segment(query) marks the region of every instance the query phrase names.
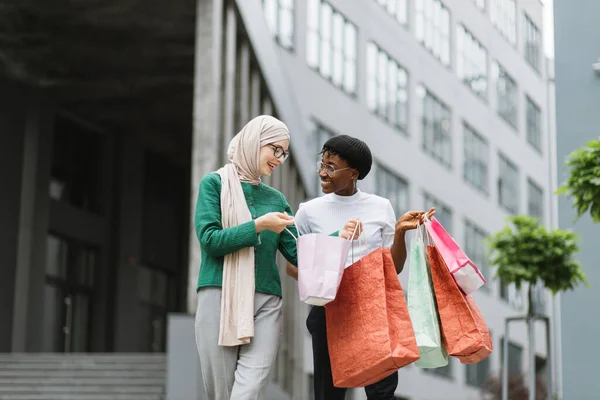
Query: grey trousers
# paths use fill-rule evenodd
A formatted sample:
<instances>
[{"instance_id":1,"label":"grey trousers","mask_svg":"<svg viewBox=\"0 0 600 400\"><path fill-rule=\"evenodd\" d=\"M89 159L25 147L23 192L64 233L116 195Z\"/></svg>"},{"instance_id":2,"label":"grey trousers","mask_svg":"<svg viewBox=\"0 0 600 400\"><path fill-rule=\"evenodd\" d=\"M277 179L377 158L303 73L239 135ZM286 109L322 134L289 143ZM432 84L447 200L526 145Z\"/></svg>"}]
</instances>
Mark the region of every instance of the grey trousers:
<instances>
[{"instance_id":1,"label":"grey trousers","mask_svg":"<svg viewBox=\"0 0 600 400\"><path fill-rule=\"evenodd\" d=\"M255 293L254 308L255 335L249 344L231 347L218 346L221 293L221 288L208 287L200 289L198 296L198 304L195 322L196 343L200 359L200 365L204 386L209 400L262 400L266 397L265 393L269 382L269 376L277 355L283 327L282 310L282 299L277 296L259 293Z\"/></svg>"}]
</instances>

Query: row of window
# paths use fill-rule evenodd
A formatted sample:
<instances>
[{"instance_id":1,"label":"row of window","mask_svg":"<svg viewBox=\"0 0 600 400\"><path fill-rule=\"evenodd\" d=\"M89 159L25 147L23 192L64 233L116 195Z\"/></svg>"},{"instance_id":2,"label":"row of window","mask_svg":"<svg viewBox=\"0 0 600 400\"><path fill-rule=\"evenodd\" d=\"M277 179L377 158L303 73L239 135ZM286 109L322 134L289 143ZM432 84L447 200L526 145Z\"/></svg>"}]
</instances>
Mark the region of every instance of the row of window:
<instances>
[{"instance_id":1,"label":"row of window","mask_svg":"<svg viewBox=\"0 0 600 400\"><path fill-rule=\"evenodd\" d=\"M465 123L464 128L464 148L463 179L470 185L486 194L489 194L489 160L491 156L488 143L476 132ZM520 175L518 167L506 156L502 152L498 153L499 171L497 182L497 188L498 204L511 214L516 214L520 212L519 206L520 192ZM408 209L408 182L383 167L378 167L376 174L378 193L391 200L397 212ZM527 214L541 221L544 219L544 196L543 189L531 178L527 178Z\"/></svg>"},{"instance_id":2,"label":"row of window","mask_svg":"<svg viewBox=\"0 0 600 400\"><path fill-rule=\"evenodd\" d=\"M414 0L415 12L415 33L419 41L435 56L445 65L450 66L450 12L441 0ZM515 0L471 0L486 14L489 2L489 12L491 21L501 34L514 46L517 42L517 8ZM541 36L538 28L525 12L523 20L524 29L523 34L525 59L536 71L540 72L541 46ZM403 25L408 25L408 0L377 0L383 7Z\"/></svg>"},{"instance_id":3,"label":"row of window","mask_svg":"<svg viewBox=\"0 0 600 400\"><path fill-rule=\"evenodd\" d=\"M357 28L324 0L308 0L307 64L335 86L350 94L355 94L357 85ZM408 70L371 40L366 47L366 100L368 109L401 131L407 132L409 115ZM424 150L444 164L452 166L451 113L450 108L427 89L419 88L418 96L423 97L423 118L422 123ZM479 41L462 24L457 27L457 75L479 98L487 99L489 82L487 51ZM422 26L422 44L443 61L449 57L449 47L443 44L447 35L449 20L448 11L439 0L415 0L417 15L417 32L420 39ZM519 91L516 81L500 63L493 62L491 74L495 84L497 114L512 127L518 130L519 111ZM541 109L530 96L526 95L526 141L540 153L542 152ZM275 27L293 17L293 0L265 0L265 7L270 26ZM406 5L406 1L378 1L396 16L400 9ZM282 46L290 40L278 38Z\"/></svg>"},{"instance_id":4,"label":"row of window","mask_svg":"<svg viewBox=\"0 0 600 400\"><path fill-rule=\"evenodd\" d=\"M315 68L319 65L314 62L320 58L316 55L325 51L320 45L339 44L338 49L342 48L341 43L355 48L357 43L351 43L352 36L356 39L356 27L350 23L324 0L308 0L308 50L309 58ZM451 18L449 9L439 0L414 0L415 20L415 34L420 43L446 66L451 65ZM280 45L289 49L294 48L294 0L263 0L268 25ZM489 5L490 20L503 36L514 46L517 42L517 8L515 0L471 0L486 13ZM529 16L524 12L523 19L524 58L536 71L540 72L541 60L541 35L539 29ZM408 26L408 0L375 0L402 25ZM477 63L471 66L482 70L487 54L486 50L479 44L476 54L467 56ZM461 46L461 38L467 29L461 24L458 28L457 46ZM350 37L335 33L341 26L349 31ZM460 59L463 48L458 48L457 71L462 68ZM322 43L318 43L317 38L325 39Z\"/></svg>"}]
</instances>

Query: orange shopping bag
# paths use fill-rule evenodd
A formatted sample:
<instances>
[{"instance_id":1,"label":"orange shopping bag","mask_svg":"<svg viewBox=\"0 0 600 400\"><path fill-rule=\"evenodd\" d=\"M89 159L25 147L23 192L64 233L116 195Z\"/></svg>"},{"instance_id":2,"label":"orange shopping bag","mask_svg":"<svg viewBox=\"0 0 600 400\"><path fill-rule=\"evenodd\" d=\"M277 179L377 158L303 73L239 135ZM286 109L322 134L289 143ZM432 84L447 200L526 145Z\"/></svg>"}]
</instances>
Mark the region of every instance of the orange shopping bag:
<instances>
[{"instance_id":1,"label":"orange shopping bag","mask_svg":"<svg viewBox=\"0 0 600 400\"><path fill-rule=\"evenodd\" d=\"M347 268L344 273L336 299L326 305L327 336L334 386L347 388L368 386L390 375L402 367L419 359L419 352L404 295L393 262L389 249L378 248Z\"/></svg>"},{"instance_id":2,"label":"orange shopping bag","mask_svg":"<svg viewBox=\"0 0 600 400\"><path fill-rule=\"evenodd\" d=\"M426 246L430 263L435 295L437 302L443 340L449 355L459 359L464 364L475 364L486 358L492 351L492 344L489 330L476 304L470 295L464 295L457 285L435 246Z\"/></svg>"}]
</instances>

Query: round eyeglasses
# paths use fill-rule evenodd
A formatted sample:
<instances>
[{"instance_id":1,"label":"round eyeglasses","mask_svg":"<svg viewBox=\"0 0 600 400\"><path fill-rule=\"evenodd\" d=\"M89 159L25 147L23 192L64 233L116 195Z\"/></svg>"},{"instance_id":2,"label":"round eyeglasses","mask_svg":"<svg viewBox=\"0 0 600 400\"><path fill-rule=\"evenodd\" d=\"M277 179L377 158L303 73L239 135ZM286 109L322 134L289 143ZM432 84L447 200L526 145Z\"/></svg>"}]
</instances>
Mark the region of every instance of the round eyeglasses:
<instances>
[{"instance_id":1,"label":"round eyeglasses","mask_svg":"<svg viewBox=\"0 0 600 400\"><path fill-rule=\"evenodd\" d=\"M287 159L289 155L289 151L284 150L281 146L276 145L272 144L267 144L273 149L273 153L276 158L285 160Z\"/></svg>"},{"instance_id":2,"label":"round eyeglasses","mask_svg":"<svg viewBox=\"0 0 600 400\"><path fill-rule=\"evenodd\" d=\"M323 171L331 178L333 178L334 177L336 172L339 171L347 170L352 168L350 167L340 169L336 169L332 166L321 162L317 162L317 171L319 174L322 170Z\"/></svg>"}]
</instances>

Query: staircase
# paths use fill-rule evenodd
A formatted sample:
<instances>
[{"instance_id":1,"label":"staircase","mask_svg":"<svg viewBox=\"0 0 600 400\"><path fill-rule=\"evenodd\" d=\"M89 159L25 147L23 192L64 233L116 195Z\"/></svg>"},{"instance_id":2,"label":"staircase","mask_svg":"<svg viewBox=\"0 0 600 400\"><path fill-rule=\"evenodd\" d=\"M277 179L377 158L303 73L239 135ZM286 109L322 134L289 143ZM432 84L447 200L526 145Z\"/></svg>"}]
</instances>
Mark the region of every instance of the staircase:
<instances>
[{"instance_id":1,"label":"staircase","mask_svg":"<svg viewBox=\"0 0 600 400\"><path fill-rule=\"evenodd\" d=\"M132 354L124 353L102 354L95 353L73 354L28 354L10 353L0 355L0 400L161 400L165 399L166 363L165 354Z\"/></svg>"}]
</instances>

